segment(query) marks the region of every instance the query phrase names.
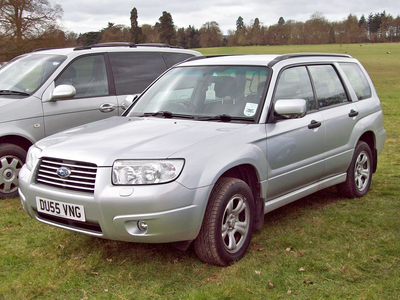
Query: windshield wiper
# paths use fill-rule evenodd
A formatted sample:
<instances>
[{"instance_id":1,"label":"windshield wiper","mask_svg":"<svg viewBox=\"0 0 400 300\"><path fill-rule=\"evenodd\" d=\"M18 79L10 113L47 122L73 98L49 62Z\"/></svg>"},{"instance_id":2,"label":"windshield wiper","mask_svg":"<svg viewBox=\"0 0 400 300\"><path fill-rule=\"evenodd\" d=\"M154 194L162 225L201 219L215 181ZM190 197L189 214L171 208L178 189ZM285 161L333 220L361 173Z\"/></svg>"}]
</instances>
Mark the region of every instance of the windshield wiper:
<instances>
[{"instance_id":1,"label":"windshield wiper","mask_svg":"<svg viewBox=\"0 0 400 300\"><path fill-rule=\"evenodd\" d=\"M209 117L201 117L197 118L197 120L202 121L209 121L216 120L224 122L231 122L233 118L232 117L232 116L225 114L220 114L222 115L218 115Z\"/></svg>"},{"instance_id":2,"label":"windshield wiper","mask_svg":"<svg viewBox=\"0 0 400 300\"><path fill-rule=\"evenodd\" d=\"M156 112L148 113L143 113L142 117L143 116L146 117L150 116L154 116L155 117L160 116L166 118L181 118L194 119L194 116L190 115L180 114L176 114L169 111L160 111Z\"/></svg>"},{"instance_id":3,"label":"windshield wiper","mask_svg":"<svg viewBox=\"0 0 400 300\"><path fill-rule=\"evenodd\" d=\"M254 121L254 119L253 118L245 117L232 116L227 114L223 114L219 115L206 117L197 117L196 120L203 121L216 121L227 122L231 122L232 120L239 121Z\"/></svg>"},{"instance_id":4,"label":"windshield wiper","mask_svg":"<svg viewBox=\"0 0 400 300\"><path fill-rule=\"evenodd\" d=\"M17 95L28 96L31 95L25 92L10 90L0 90L0 94L3 95Z\"/></svg>"}]
</instances>

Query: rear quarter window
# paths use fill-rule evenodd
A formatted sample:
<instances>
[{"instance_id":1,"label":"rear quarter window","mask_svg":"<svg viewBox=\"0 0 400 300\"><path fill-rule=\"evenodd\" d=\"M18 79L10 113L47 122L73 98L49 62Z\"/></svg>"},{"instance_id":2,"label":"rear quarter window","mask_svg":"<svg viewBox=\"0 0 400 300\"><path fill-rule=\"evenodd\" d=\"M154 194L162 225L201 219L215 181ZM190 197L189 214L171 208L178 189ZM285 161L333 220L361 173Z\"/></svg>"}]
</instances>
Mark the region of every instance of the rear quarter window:
<instances>
[{"instance_id":1,"label":"rear quarter window","mask_svg":"<svg viewBox=\"0 0 400 300\"><path fill-rule=\"evenodd\" d=\"M342 69L348 78L357 96L358 100L366 99L372 97L371 88L365 75L358 64L354 63L340 63L340 65Z\"/></svg>"},{"instance_id":2,"label":"rear quarter window","mask_svg":"<svg viewBox=\"0 0 400 300\"><path fill-rule=\"evenodd\" d=\"M165 52L167 53L162 53L168 68L172 66L189 58L193 57L193 55L184 53L171 53Z\"/></svg>"}]
</instances>

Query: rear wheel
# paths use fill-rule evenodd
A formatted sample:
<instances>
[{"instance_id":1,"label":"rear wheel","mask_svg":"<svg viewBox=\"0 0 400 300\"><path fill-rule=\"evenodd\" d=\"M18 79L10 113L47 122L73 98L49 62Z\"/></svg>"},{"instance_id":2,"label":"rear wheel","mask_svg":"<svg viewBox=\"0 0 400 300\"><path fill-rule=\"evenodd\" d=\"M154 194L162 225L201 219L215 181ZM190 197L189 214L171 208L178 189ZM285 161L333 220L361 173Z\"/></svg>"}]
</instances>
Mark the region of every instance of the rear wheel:
<instances>
[{"instance_id":1,"label":"rear wheel","mask_svg":"<svg viewBox=\"0 0 400 300\"><path fill-rule=\"evenodd\" d=\"M350 198L361 197L365 195L368 191L371 184L372 178L373 168L372 153L370 148L366 142L360 141L357 145L354 152L353 156L352 161L347 172L347 178L345 182L337 186L339 192L344 196Z\"/></svg>"},{"instance_id":2,"label":"rear wheel","mask_svg":"<svg viewBox=\"0 0 400 300\"><path fill-rule=\"evenodd\" d=\"M25 161L26 155L26 151L20 147L15 145L6 143L7 144L0 144L0 199L5 198L12 198L18 196L18 176L21 168Z\"/></svg>"},{"instance_id":3,"label":"rear wheel","mask_svg":"<svg viewBox=\"0 0 400 300\"><path fill-rule=\"evenodd\" d=\"M211 194L204 218L202 226L198 236L194 242L194 248L197 255L203 262L221 266L226 266L242 258L248 249L252 235L255 207L252 193L250 188L244 181L234 178L221 178L216 184Z\"/></svg>"}]
</instances>

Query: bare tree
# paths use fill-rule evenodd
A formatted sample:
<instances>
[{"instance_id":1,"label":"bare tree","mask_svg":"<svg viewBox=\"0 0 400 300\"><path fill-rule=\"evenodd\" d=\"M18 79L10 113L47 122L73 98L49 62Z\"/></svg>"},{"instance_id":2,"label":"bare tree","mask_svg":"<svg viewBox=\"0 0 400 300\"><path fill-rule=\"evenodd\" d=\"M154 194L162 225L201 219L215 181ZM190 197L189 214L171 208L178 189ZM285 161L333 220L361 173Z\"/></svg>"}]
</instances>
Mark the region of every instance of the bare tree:
<instances>
[{"instance_id":1,"label":"bare tree","mask_svg":"<svg viewBox=\"0 0 400 300\"><path fill-rule=\"evenodd\" d=\"M9 56L13 56L32 50L30 49L31 41L35 41L36 45L38 40L49 31L54 31L58 29L57 22L62 19L63 12L62 7L57 4L53 6L50 4L48 0L0 0L0 34L8 38L7 51ZM0 45L4 50L4 45Z\"/></svg>"}]
</instances>

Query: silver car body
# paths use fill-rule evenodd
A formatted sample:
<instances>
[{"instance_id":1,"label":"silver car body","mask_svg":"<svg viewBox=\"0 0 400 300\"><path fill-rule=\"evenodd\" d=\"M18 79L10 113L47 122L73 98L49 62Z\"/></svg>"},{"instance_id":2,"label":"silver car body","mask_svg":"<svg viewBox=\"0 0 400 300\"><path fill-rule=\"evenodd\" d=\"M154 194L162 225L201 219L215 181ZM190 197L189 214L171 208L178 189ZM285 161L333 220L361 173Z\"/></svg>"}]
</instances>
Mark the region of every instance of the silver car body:
<instances>
[{"instance_id":1,"label":"silver car body","mask_svg":"<svg viewBox=\"0 0 400 300\"><path fill-rule=\"evenodd\" d=\"M175 63L196 56L202 56L198 51L166 47L144 46L136 46L121 44L115 46L101 44L88 47L68 48L37 51L21 55L0 69L0 151L4 144L20 148L20 153L13 151L7 152L3 151L0 155L0 198L17 196L17 181L18 173L25 159L22 153L37 141L47 136L72 127L114 116L119 116L132 101L135 95L139 94L156 78ZM140 64L132 59L129 66L117 61L120 56L129 61L128 55L141 55ZM78 80L85 81L87 90L79 95L76 79L78 75ZM90 63L89 59L101 60L93 63L93 71L84 65ZM70 81L64 79L70 71L74 71ZM100 82L104 84L104 90L95 90ZM75 70L79 66L79 73ZM147 59L142 57L148 55Z\"/></svg>"},{"instance_id":2,"label":"silver car body","mask_svg":"<svg viewBox=\"0 0 400 300\"><path fill-rule=\"evenodd\" d=\"M140 116L130 113L126 116L112 118L71 129L44 139L35 144L40 150L37 164L30 170L25 165L20 174L20 196L23 207L30 216L44 223L98 237L122 241L151 243L189 241L197 238L212 190L219 178L229 175L233 177L245 174L255 174L248 183L263 202L263 213L268 212L324 188L344 182L357 143L362 137L369 136L373 145L375 158L382 151L385 139L385 132L379 99L368 76L357 60L347 56L325 55L290 55L286 57L275 55L252 55L219 57L200 59L183 63L178 68L225 66L254 66L268 69L270 74L264 86L262 97L263 102L253 122L226 122L150 116ZM298 117L269 122L277 83L285 70L291 67L318 64L328 64L335 67L350 99L349 103L316 110ZM157 160L184 159L184 165L177 179L167 183L144 185L113 185L112 180L113 166L117 160ZM59 161L61 166L73 162L83 162L93 164L97 171L92 194L37 182L38 163L49 158ZM86 223L37 212L40 199L84 209ZM371 97L359 101L349 80L339 63L354 63L363 71L371 88ZM291 110L296 105L301 108L303 102L296 100L287 102ZM146 228L138 229L138 222L146 222ZM142 98L153 90L151 86L138 101L138 106ZM246 109L250 109L255 106L246 104ZM348 114L353 111L359 112L354 116ZM285 108L280 101L282 113ZM314 128L315 120L320 123Z\"/></svg>"}]
</instances>

